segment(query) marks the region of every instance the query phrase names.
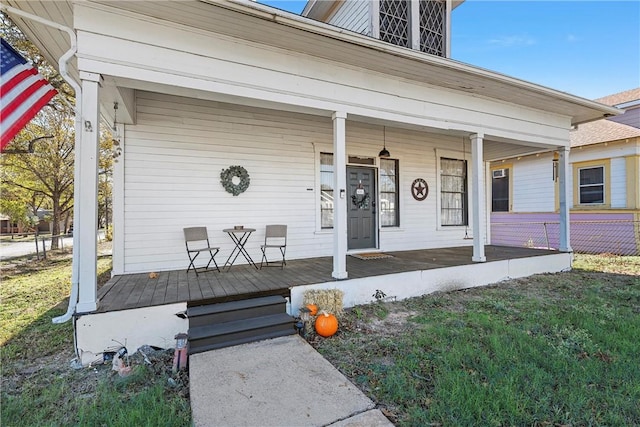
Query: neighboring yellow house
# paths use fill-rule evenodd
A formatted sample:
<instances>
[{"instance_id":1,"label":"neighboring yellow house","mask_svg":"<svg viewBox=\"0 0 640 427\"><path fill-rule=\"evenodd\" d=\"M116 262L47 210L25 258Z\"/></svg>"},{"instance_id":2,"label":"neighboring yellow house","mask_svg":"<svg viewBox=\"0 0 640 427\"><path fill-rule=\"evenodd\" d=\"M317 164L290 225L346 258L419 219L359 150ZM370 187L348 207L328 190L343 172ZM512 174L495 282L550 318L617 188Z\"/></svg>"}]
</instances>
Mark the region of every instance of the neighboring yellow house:
<instances>
[{"instance_id":1,"label":"neighboring yellow house","mask_svg":"<svg viewBox=\"0 0 640 427\"><path fill-rule=\"evenodd\" d=\"M601 103L625 110L625 114L579 125L570 134L571 148L569 159L571 168L568 177L573 194L570 198L571 226L571 245L574 251L593 253L607 252L627 255L640 254L640 87L594 100ZM492 162L491 221L492 226L491 239L492 244L503 244L557 247L557 214L559 207L554 152L546 152Z\"/></svg>"}]
</instances>

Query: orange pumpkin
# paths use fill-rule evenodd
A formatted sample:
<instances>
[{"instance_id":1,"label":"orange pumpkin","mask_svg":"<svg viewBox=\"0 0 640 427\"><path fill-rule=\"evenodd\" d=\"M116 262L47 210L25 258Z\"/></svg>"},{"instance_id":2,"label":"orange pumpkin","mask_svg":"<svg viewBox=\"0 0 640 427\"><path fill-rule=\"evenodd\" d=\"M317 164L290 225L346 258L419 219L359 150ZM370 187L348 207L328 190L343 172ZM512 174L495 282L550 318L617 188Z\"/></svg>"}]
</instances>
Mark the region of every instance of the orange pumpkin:
<instances>
[{"instance_id":1,"label":"orange pumpkin","mask_svg":"<svg viewBox=\"0 0 640 427\"><path fill-rule=\"evenodd\" d=\"M316 316L317 312L318 312L318 308L316 304L307 304L306 307L309 311L309 315L312 316Z\"/></svg>"},{"instance_id":2,"label":"orange pumpkin","mask_svg":"<svg viewBox=\"0 0 640 427\"><path fill-rule=\"evenodd\" d=\"M315 324L315 329L318 335L325 337L329 337L333 335L337 332L338 328L338 320L333 314L329 314L323 311L316 319Z\"/></svg>"}]
</instances>

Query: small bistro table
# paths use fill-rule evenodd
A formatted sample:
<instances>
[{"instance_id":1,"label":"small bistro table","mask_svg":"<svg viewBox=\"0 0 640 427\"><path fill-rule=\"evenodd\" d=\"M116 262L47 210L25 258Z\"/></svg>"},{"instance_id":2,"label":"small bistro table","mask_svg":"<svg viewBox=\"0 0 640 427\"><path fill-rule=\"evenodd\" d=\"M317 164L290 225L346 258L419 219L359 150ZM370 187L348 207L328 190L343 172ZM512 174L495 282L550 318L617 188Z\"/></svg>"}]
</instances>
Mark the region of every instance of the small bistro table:
<instances>
[{"instance_id":1,"label":"small bistro table","mask_svg":"<svg viewBox=\"0 0 640 427\"><path fill-rule=\"evenodd\" d=\"M233 265L240 254L242 254L246 261L255 268L258 269L258 267L245 249L245 245L251 234L256 231L256 229L250 228L229 228L222 231L227 233L235 244L235 246L225 263L223 267L224 269L228 264L229 269Z\"/></svg>"}]
</instances>

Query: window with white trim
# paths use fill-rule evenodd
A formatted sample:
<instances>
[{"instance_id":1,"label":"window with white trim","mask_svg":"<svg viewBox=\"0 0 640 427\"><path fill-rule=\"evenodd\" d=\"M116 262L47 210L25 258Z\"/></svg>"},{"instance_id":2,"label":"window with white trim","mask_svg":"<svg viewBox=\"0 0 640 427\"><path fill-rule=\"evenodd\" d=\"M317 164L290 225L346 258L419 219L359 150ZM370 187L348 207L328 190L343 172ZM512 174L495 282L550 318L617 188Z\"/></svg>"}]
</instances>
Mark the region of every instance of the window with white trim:
<instances>
[{"instance_id":1,"label":"window with white trim","mask_svg":"<svg viewBox=\"0 0 640 427\"><path fill-rule=\"evenodd\" d=\"M510 204L509 195L510 197L510 175L509 177L510 169L508 168L492 169L492 212L508 212Z\"/></svg>"},{"instance_id":2,"label":"window with white trim","mask_svg":"<svg viewBox=\"0 0 640 427\"><path fill-rule=\"evenodd\" d=\"M598 166L594 167L579 168L578 172L579 184L578 182L579 202L581 204L605 204L604 183L604 166Z\"/></svg>"},{"instance_id":3,"label":"window with white trim","mask_svg":"<svg viewBox=\"0 0 640 427\"><path fill-rule=\"evenodd\" d=\"M399 226L399 196L398 189L399 185L398 166L398 160L388 159L380 159L380 201L379 205L381 222L381 227L388 227Z\"/></svg>"},{"instance_id":4,"label":"window with white trim","mask_svg":"<svg viewBox=\"0 0 640 427\"><path fill-rule=\"evenodd\" d=\"M467 161L441 157L440 162L440 182L441 188L440 192L441 202L441 226L455 226L468 225L468 205L467 182Z\"/></svg>"},{"instance_id":5,"label":"window with white trim","mask_svg":"<svg viewBox=\"0 0 640 427\"><path fill-rule=\"evenodd\" d=\"M441 0L421 0L419 4L420 49L423 52L444 57L446 53L446 2Z\"/></svg>"},{"instance_id":6,"label":"window with white trim","mask_svg":"<svg viewBox=\"0 0 640 427\"><path fill-rule=\"evenodd\" d=\"M410 40L410 23L409 2L405 0L380 0L379 8L380 8L379 16L380 20L379 28L380 34L380 40L388 42L398 46L411 47Z\"/></svg>"},{"instance_id":7,"label":"window with white trim","mask_svg":"<svg viewBox=\"0 0 640 427\"><path fill-rule=\"evenodd\" d=\"M320 210L321 228L326 229L333 228L334 220L334 176L333 153L320 153Z\"/></svg>"}]
</instances>

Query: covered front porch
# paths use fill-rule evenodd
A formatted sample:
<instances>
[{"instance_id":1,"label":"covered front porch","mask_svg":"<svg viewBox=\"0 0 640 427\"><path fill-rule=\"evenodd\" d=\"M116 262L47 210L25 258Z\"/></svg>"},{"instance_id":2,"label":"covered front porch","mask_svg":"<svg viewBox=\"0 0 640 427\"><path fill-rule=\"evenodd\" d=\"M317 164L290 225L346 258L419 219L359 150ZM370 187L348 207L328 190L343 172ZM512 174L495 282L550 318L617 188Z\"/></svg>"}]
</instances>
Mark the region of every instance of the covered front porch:
<instances>
[{"instance_id":1,"label":"covered front porch","mask_svg":"<svg viewBox=\"0 0 640 427\"><path fill-rule=\"evenodd\" d=\"M189 305L198 305L271 295L295 296L301 294L293 289L317 286L344 288L346 295L357 293L364 279L374 283L389 296L402 298L401 283L395 275L412 272L427 272L438 269L449 269L450 275L447 286L440 284L442 289L414 289L416 295L436 290L450 290L485 284L479 276L477 282L465 280L458 267L479 265L470 260L473 248L469 246L379 253L385 258L360 259L354 256L347 256L348 279L335 280L331 274L333 265L331 257L320 257L287 261L286 268L271 267L258 270L249 265L237 265L217 271L213 270L197 275L184 269L158 272L156 278L150 278L149 273L115 275L98 292L98 312L102 313L185 302ZM522 260L538 266L541 272L546 272L543 257L548 256L570 256L553 251L519 247L491 246L484 247L488 263L503 261ZM373 301L373 297L369 295L362 300L344 301L347 306ZM512 270L508 277L496 277L500 280L518 276L517 270ZM294 299L291 312L296 312L298 307Z\"/></svg>"},{"instance_id":2,"label":"covered front porch","mask_svg":"<svg viewBox=\"0 0 640 427\"><path fill-rule=\"evenodd\" d=\"M290 260L285 268L266 268L258 270L248 265L237 265L221 272L186 273L186 269L159 272L157 277L152 278L146 273L116 275L98 291L98 311L76 315L76 340L79 357L84 365L101 359L102 353L116 342L126 343L127 348L136 349L144 344L166 348L174 345L174 335L190 330L190 320L186 312L193 307L277 295L287 297L287 314L297 315L306 290L337 289L343 291L343 306L348 307L375 301L374 294L381 290L390 300L400 300L439 291L450 291L495 283L503 280L528 276L533 274L558 272L570 267L572 254L539 249L496 246L485 246L487 262L479 263L471 261L472 246L448 248L387 252L392 257L377 259L361 259L347 255L348 279L337 280L332 277L333 257L324 257Z\"/></svg>"}]
</instances>

